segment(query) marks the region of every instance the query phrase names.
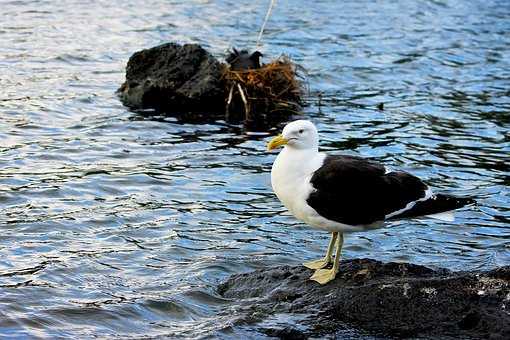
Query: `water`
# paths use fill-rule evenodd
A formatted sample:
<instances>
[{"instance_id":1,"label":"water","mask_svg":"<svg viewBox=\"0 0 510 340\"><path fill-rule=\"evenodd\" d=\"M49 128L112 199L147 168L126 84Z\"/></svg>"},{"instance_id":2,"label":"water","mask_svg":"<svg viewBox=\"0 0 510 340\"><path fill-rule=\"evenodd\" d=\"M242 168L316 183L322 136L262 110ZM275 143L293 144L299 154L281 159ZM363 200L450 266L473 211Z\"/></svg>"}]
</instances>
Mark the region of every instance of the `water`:
<instances>
[{"instance_id":1,"label":"water","mask_svg":"<svg viewBox=\"0 0 510 340\"><path fill-rule=\"evenodd\" d=\"M113 93L124 79L124 67L132 52L168 41L199 43L219 57L231 46L253 46L267 7L267 1L90 1L67 1L65 5L52 1L3 1L0 16L0 254L0 336L7 337L209 336L262 338L256 327L236 323L236 302L223 299L215 293L215 286L231 274L279 264L294 264L323 255L329 235L310 229L288 216L271 191L268 174L275 155L265 152L268 135L253 134L219 120L198 126L172 118L153 119L132 113L121 105ZM320 128L323 149L358 153L417 174L438 190L476 197L480 206L459 211L455 224L430 220L398 222L383 230L347 236L344 253L346 257L368 257L391 261L405 261L454 269L488 269L510 263L509 193L510 133L510 3L504 0L464 1L321 1L286 1L279 1L268 24L262 51L267 55L288 54L308 70L309 106L303 110ZM271 323L299 322L299 316L277 316ZM376 110L377 103L385 102L385 111Z\"/></svg>"}]
</instances>

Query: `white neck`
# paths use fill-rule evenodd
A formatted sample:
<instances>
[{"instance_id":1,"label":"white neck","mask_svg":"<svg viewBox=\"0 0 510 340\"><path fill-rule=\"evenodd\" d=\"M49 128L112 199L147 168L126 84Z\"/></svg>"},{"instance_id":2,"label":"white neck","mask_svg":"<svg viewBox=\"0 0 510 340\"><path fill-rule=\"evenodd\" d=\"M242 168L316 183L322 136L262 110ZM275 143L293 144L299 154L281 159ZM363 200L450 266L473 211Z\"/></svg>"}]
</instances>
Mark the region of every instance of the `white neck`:
<instances>
[{"instance_id":1,"label":"white neck","mask_svg":"<svg viewBox=\"0 0 510 340\"><path fill-rule=\"evenodd\" d=\"M297 149L286 146L279 154L273 164L271 175L271 182L274 191L282 203L292 212L297 210L293 205L295 201L296 195L305 197L310 189L308 185L304 185L301 183L308 183L307 178L311 177L316 170L322 165L326 155L318 152L318 148L302 149Z\"/></svg>"},{"instance_id":2,"label":"white neck","mask_svg":"<svg viewBox=\"0 0 510 340\"><path fill-rule=\"evenodd\" d=\"M290 172L296 174L308 174L316 170L316 168L312 170L307 165L311 165L312 168L314 168L312 161L319 155L318 148L297 149L287 146L279 153L275 163L284 163L286 168L285 171Z\"/></svg>"}]
</instances>

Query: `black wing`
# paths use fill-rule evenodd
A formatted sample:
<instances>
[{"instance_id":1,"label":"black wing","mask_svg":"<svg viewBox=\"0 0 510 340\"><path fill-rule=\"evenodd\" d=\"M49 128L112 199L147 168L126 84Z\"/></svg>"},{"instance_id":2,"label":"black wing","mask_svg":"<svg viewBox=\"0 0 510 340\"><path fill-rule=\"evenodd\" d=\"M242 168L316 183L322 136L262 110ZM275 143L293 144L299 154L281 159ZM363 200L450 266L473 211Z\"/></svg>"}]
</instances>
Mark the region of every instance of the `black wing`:
<instances>
[{"instance_id":1,"label":"black wing","mask_svg":"<svg viewBox=\"0 0 510 340\"><path fill-rule=\"evenodd\" d=\"M315 190L308 196L307 203L325 218L349 225L365 225L384 220L387 215L402 209L409 203L424 197L427 187L420 179L407 173L398 171L386 173L384 166L376 162L353 156L327 156L322 166L312 176L311 183Z\"/></svg>"}]
</instances>

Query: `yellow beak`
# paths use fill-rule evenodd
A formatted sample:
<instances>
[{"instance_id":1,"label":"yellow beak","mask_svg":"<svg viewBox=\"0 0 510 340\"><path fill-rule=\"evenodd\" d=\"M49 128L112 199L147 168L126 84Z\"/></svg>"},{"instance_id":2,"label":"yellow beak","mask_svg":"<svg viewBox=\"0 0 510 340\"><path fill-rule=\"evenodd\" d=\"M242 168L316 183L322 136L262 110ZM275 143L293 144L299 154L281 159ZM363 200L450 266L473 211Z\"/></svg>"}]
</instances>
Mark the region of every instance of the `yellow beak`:
<instances>
[{"instance_id":1,"label":"yellow beak","mask_svg":"<svg viewBox=\"0 0 510 340\"><path fill-rule=\"evenodd\" d=\"M272 139L267 145L267 150L270 151L280 146L285 145L288 143L288 140L283 137L284 136L280 134Z\"/></svg>"}]
</instances>

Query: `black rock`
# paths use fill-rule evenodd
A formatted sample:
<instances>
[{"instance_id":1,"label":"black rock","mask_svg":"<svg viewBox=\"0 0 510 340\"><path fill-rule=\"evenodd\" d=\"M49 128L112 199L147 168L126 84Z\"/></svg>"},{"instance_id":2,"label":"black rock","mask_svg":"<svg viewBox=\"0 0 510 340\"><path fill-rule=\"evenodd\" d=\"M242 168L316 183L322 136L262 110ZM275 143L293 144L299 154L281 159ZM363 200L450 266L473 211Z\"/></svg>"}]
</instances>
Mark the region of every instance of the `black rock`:
<instances>
[{"instance_id":1,"label":"black rock","mask_svg":"<svg viewBox=\"0 0 510 340\"><path fill-rule=\"evenodd\" d=\"M433 270L423 266L404 263L387 263L366 259L342 260L339 274L335 280L323 286L308 279L314 272L304 267L283 266L261 270L250 273L233 275L217 289L225 297L237 300L242 307L240 311L245 314L241 318L244 323L257 323L276 314L304 315L301 327L306 326L306 332L300 331L297 337L316 337L341 332L347 329L357 329L377 336L388 337L454 338L477 338L510 339L510 265L487 272L452 272L445 270ZM294 333L293 324L287 328L271 330L264 328L263 333L284 338Z\"/></svg>"},{"instance_id":2,"label":"black rock","mask_svg":"<svg viewBox=\"0 0 510 340\"><path fill-rule=\"evenodd\" d=\"M262 330L265 334L269 336L278 338L282 340L306 340L308 337L302 332L296 329L289 327L284 327L286 328L278 329L272 329Z\"/></svg>"},{"instance_id":3,"label":"black rock","mask_svg":"<svg viewBox=\"0 0 510 340\"><path fill-rule=\"evenodd\" d=\"M224 66L199 45L193 44L180 45L173 43L168 43L134 53L128 61L126 72L126 81L117 92L125 105L134 109L154 109L162 113L188 113L223 114L225 106L224 84L222 82L222 77Z\"/></svg>"}]
</instances>

